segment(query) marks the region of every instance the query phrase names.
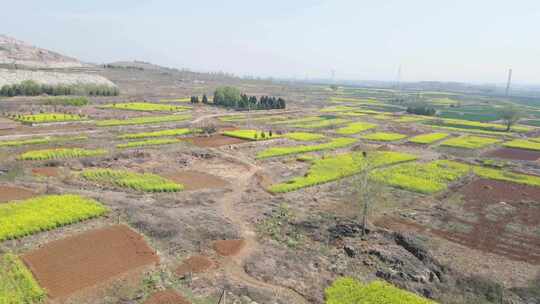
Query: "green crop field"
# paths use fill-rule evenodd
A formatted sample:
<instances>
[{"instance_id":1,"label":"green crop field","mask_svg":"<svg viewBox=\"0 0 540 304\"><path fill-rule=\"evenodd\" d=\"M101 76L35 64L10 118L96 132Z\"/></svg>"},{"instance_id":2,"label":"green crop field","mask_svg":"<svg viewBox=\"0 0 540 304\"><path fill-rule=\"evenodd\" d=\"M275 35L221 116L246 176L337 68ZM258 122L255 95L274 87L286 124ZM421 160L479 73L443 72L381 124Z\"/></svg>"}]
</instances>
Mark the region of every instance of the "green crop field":
<instances>
[{"instance_id":1,"label":"green crop field","mask_svg":"<svg viewBox=\"0 0 540 304\"><path fill-rule=\"evenodd\" d=\"M84 116L76 114L52 113L42 113L38 114L16 115L11 116L10 118L16 121L19 121L23 123L42 123L61 122L82 121L87 119Z\"/></svg>"},{"instance_id":2,"label":"green crop field","mask_svg":"<svg viewBox=\"0 0 540 304\"><path fill-rule=\"evenodd\" d=\"M344 127L340 128L336 130L336 133L343 135L347 135L356 134L377 127L377 125L369 123L363 122L353 122Z\"/></svg>"},{"instance_id":3,"label":"green crop field","mask_svg":"<svg viewBox=\"0 0 540 304\"><path fill-rule=\"evenodd\" d=\"M176 98L164 99L160 99L160 102L182 102L189 103L191 101L191 97L184 97L182 98Z\"/></svg>"},{"instance_id":4,"label":"green crop field","mask_svg":"<svg viewBox=\"0 0 540 304\"><path fill-rule=\"evenodd\" d=\"M379 101L375 99L369 98L365 98L361 99L357 98L339 97L330 97L330 102L337 103L347 102L354 103L379 103Z\"/></svg>"},{"instance_id":5,"label":"green crop field","mask_svg":"<svg viewBox=\"0 0 540 304\"><path fill-rule=\"evenodd\" d=\"M103 149L97 149L93 150L77 148L56 148L58 149L53 149L35 150L26 152L19 155L18 159L23 160L40 160L63 159L74 158L89 157L93 157L105 155L107 151Z\"/></svg>"},{"instance_id":6,"label":"green crop field","mask_svg":"<svg viewBox=\"0 0 540 304\"><path fill-rule=\"evenodd\" d=\"M358 110L358 108L348 106L338 105L337 106L333 106L324 108L319 111L323 113L338 112L352 112L356 110Z\"/></svg>"},{"instance_id":7,"label":"green crop field","mask_svg":"<svg viewBox=\"0 0 540 304\"><path fill-rule=\"evenodd\" d=\"M184 106L179 106L163 104L156 103L136 102L130 102L128 103L121 103L111 104L100 106L100 108L107 109L131 110L134 111L166 111L171 112L184 111L192 108Z\"/></svg>"},{"instance_id":8,"label":"green crop field","mask_svg":"<svg viewBox=\"0 0 540 304\"><path fill-rule=\"evenodd\" d=\"M409 139L409 142L420 144L430 144L441 140L446 138L450 135L446 133L430 133L428 134L424 134L416 136L413 137Z\"/></svg>"},{"instance_id":9,"label":"green crop field","mask_svg":"<svg viewBox=\"0 0 540 304\"><path fill-rule=\"evenodd\" d=\"M223 135L231 137L237 138L254 141L265 140L281 137L277 135L270 132L265 131L251 130L233 130L231 131L226 131L222 133Z\"/></svg>"},{"instance_id":10,"label":"green crop field","mask_svg":"<svg viewBox=\"0 0 540 304\"><path fill-rule=\"evenodd\" d=\"M0 147L15 147L29 145L49 144L65 142L79 141L88 139L88 136L78 136L74 137L46 137L26 139L16 140L4 141L0 141Z\"/></svg>"},{"instance_id":11,"label":"green crop field","mask_svg":"<svg viewBox=\"0 0 540 304\"><path fill-rule=\"evenodd\" d=\"M326 119L318 121L299 123L293 124L292 127L308 129L313 129L324 128L339 125L344 124L349 122L349 120L338 118L333 118L329 119Z\"/></svg>"},{"instance_id":12,"label":"green crop field","mask_svg":"<svg viewBox=\"0 0 540 304\"><path fill-rule=\"evenodd\" d=\"M154 146L171 144L183 142L181 140L174 138L159 138L157 139L150 139L139 141L134 141L122 144L117 145L116 147L121 149L126 148L136 148L150 146Z\"/></svg>"},{"instance_id":13,"label":"green crop field","mask_svg":"<svg viewBox=\"0 0 540 304\"><path fill-rule=\"evenodd\" d=\"M359 173L364 168L368 165L376 167L415 160L416 156L410 154L394 152L385 152L372 152L365 158L361 152L348 153L312 160L312 165L306 175L294 178L291 180L280 184L272 185L269 190L275 193L287 192L297 190L302 188L330 182Z\"/></svg>"},{"instance_id":14,"label":"green crop field","mask_svg":"<svg viewBox=\"0 0 540 304\"><path fill-rule=\"evenodd\" d=\"M90 169L85 171L80 175L87 180L103 184L111 184L123 188L127 188L139 191L148 192L175 192L183 190L183 185L174 182L157 175L149 173L144 173L142 174L124 170L100 169Z\"/></svg>"},{"instance_id":15,"label":"green crop field","mask_svg":"<svg viewBox=\"0 0 540 304\"><path fill-rule=\"evenodd\" d=\"M440 160L427 163L412 163L402 164L395 166L374 171L371 177L376 181L390 185L399 188L415 192L424 193L428 194L438 192L446 189L448 183L455 181L465 175L471 170L470 166L455 162L444 160Z\"/></svg>"},{"instance_id":16,"label":"green crop field","mask_svg":"<svg viewBox=\"0 0 540 304\"><path fill-rule=\"evenodd\" d=\"M330 286L325 289L326 304L435 304L437 303L405 290L400 289L384 281L374 281L368 284L363 284L352 278L344 277L336 280Z\"/></svg>"},{"instance_id":17,"label":"green crop field","mask_svg":"<svg viewBox=\"0 0 540 304\"><path fill-rule=\"evenodd\" d=\"M104 120L97 122L97 126L105 127L112 126L136 125L161 123L185 121L191 119L191 115L166 115L164 116L158 116L136 117L122 120L118 119Z\"/></svg>"},{"instance_id":18,"label":"green crop field","mask_svg":"<svg viewBox=\"0 0 540 304\"><path fill-rule=\"evenodd\" d=\"M460 148L469 149L479 149L501 142L501 140L493 138L475 136L469 135L453 138L445 141L440 145L444 146Z\"/></svg>"},{"instance_id":19,"label":"green crop field","mask_svg":"<svg viewBox=\"0 0 540 304\"><path fill-rule=\"evenodd\" d=\"M473 169L474 173L479 176L484 178L497 180L510 182L532 186L540 187L540 177L532 175L521 174L503 170L484 167L478 166L474 166Z\"/></svg>"},{"instance_id":20,"label":"green crop field","mask_svg":"<svg viewBox=\"0 0 540 304\"><path fill-rule=\"evenodd\" d=\"M282 135L282 137L297 141L318 141L326 138L323 134L304 132L293 132Z\"/></svg>"},{"instance_id":21,"label":"green crop field","mask_svg":"<svg viewBox=\"0 0 540 304\"><path fill-rule=\"evenodd\" d=\"M506 126L501 124L487 123L473 121L454 119L435 119L424 122L426 124L434 126L442 127L446 127L458 130L464 130L481 131L503 133L510 133L506 131ZM511 132L527 132L532 129L529 127L518 125L512 126Z\"/></svg>"},{"instance_id":22,"label":"green crop field","mask_svg":"<svg viewBox=\"0 0 540 304\"><path fill-rule=\"evenodd\" d=\"M167 137L180 136L189 134L193 131L187 128L180 128L178 129L172 129L162 130L150 132L146 132L126 134L123 134L118 137L121 139L135 139L148 138L163 137Z\"/></svg>"},{"instance_id":23,"label":"green crop field","mask_svg":"<svg viewBox=\"0 0 540 304\"><path fill-rule=\"evenodd\" d=\"M76 195L47 195L28 199L23 201L11 202L0 204L0 241L22 237L42 231L54 229L61 226L77 222L102 215L107 212L107 208L98 202L94 200Z\"/></svg>"},{"instance_id":24,"label":"green crop field","mask_svg":"<svg viewBox=\"0 0 540 304\"><path fill-rule=\"evenodd\" d=\"M271 124L275 125L288 124L299 124L303 123L316 122L320 121L325 120L325 118L321 116L310 116L306 117L298 118L294 119L290 119L281 121L272 122Z\"/></svg>"},{"instance_id":25,"label":"green crop field","mask_svg":"<svg viewBox=\"0 0 540 304\"><path fill-rule=\"evenodd\" d=\"M511 141L503 143L503 146L511 148L515 148L522 149L540 151L540 142L529 140L520 139L516 139Z\"/></svg>"},{"instance_id":26,"label":"green crop field","mask_svg":"<svg viewBox=\"0 0 540 304\"><path fill-rule=\"evenodd\" d=\"M361 136L361 138L374 141L385 141L383 142L395 141L403 139L407 137L407 135L397 133L379 132L374 132L376 133L372 133Z\"/></svg>"},{"instance_id":27,"label":"green crop field","mask_svg":"<svg viewBox=\"0 0 540 304\"><path fill-rule=\"evenodd\" d=\"M257 159L261 159L302 153L319 151L326 150L331 150L345 147L350 145L356 142L358 140L351 138L334 138L330 142L321 144L313 145L304 145L285 147L274 147L264 150L257 154Z\"/></svg>"},{"instance_id":28,"label":"green crop field","mask_svg":"<svg viewBox=\"0 0 540 304\"><path fill-rule=\"evenodd\" d=\"M417 116L402 116L394 120L395 122L402 123L411 123L424 121L428 119L429 119L429 117Z\"/></svg>"},{"instance_id":29,"label":"green crop field","mask_svg":"<svg viewBox=\"0 0 540 304\"><path fill-rule=\"evenodd\" d=\"M0 303L5 304L35 304L44 302L46 296L45 292L37 283L32 274L18 257L9 253L0 256Z\"/></svg>"},{"instance_id":30,"label":"green crop field","mask_svg":"<svg viewBox=\"0 0 540 304\"><path fill-rule=\"evenodd\" d=\"M390 115L384 114L377 114L379 115L370 116L373 118L380 120L393 120L394 118L395 117Z\"/></svg>"}]
</instances>

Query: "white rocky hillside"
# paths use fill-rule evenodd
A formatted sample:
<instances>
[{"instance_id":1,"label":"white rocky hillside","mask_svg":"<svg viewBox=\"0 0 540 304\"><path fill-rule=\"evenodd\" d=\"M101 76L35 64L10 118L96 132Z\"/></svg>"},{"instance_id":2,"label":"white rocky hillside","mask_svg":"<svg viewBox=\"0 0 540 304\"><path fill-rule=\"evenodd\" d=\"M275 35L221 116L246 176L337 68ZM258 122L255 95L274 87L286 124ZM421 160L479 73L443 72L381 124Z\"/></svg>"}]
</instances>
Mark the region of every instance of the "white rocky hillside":
<instances>
[{"instance_id":1,"label":"white rocky hillside","mask_svg":"<svg viewBox=\"0 0 540 304\"><path fill-rule=\"evenodd\" d=\"M14 65L32 68L78 68L88 66L82 63L77 59L65 56L55 52L33 46L25 42L4 35L0 35L0 64L7 65Z\"/></svg>"},{"instance_id":2,"label":"white rocky hillside","mask_svg":"<svg viewBox=\"0 0 540 304\"><path fill-rule=\"evenodd\" d=\"M0 86L18 84L24 81L31 80L37 83L47 85L95 85L117 87L114 83L104 77L91 72L92 65L82 63L78 60L55 52L33 46L25 42L4 35L0 35Z\"/></svg>"},{"instance_id":3,"label":"white rocky hillside","mask_svg":"<svg viewBox=\"0 0 540 304\"><path fill-rule=\"evenodd\" d=\"M27 80L35 81L36 83L50 85L79 85L83 84L102 85L113 87L117 86L105 77L95 74L73 73L66 73L43 71L17 70L9 69L0 69L0 87L7 85L17 84Z\"/></svg>"}]
</instances>

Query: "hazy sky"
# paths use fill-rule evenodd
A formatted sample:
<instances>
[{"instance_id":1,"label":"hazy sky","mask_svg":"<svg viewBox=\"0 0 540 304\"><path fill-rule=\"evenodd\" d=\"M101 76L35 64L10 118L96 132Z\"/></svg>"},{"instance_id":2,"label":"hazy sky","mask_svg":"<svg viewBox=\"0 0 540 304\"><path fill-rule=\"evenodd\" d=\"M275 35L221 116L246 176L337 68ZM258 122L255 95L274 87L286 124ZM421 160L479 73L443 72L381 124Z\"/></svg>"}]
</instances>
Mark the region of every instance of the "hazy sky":
<instances>
[{"instance_id":1,"label":"hazy sky","mask_svg":"<svg viewBox=\"0 0 540 304\"><path fill-rule=\"evenodd\" d=\"M540 83L540 0L381 0L377 1L351 0L278 0L268 1L246 0L235 1L123 0L5 0L0 11L0 32L28 42L88 61L100 63L121 60L142 60L164 65L206 71L224 71L242 75L286 77L330 77L333 68L339 79L396 80L398 66L402 64L402 79L406 81L426 80L488 82L504 82L508 67L514 68L514 81L524 83Z\"/></svg>"}]
</instances>

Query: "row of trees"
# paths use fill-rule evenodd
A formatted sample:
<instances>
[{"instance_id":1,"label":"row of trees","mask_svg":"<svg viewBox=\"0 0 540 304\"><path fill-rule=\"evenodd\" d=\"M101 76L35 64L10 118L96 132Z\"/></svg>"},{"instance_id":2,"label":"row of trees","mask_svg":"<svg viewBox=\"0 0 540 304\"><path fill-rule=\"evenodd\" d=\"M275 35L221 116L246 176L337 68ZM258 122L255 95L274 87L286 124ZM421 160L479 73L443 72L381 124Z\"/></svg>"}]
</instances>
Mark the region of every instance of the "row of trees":
<instances>
[{"instance_id":1,"label":"row of trees","mask_svg":"<svg viewBox=\"0 0 540 304\"><path fill-rule=\"evenodd\" d=\"M191 96L191 98L190 102L193 104L197 104L201 101L199 101L199 97L197 96ZM206 95L205 93L202 97L202 103L207 104L209 103Z\"/></svg>"},{"instance_id":2,"label":"row of trees","mask_svg":"<svg viewBox=\"0 0 540 304\"><path fill-rule=\"evenodd\" d=\"M435 108L429 106L424 104L416 104L412 105L407 106L407 113L419 115L431 116L435 116L436 112Z\"/></svg>"},{"instance_id":3,"label":"row of trees","mask_svg":"<svg viewBox=\"0 0 540 304\"><path fill-rule=\"evenodd\" d=\"M70 95L108 96L115 96L119 95L119 91L117 87L113 87L104 85L91 84L69 85L41 85L31 80L27 80L20 83L21 84L5 85L0 89L0 96L12 97L15 96L36 96L46 94L51 96Z\"/></svg>"},{"instance_id":4,"label":"row of trees","mask_svg":"<svg viewBox=\"0 0 540 304\"><path fill-rule=\"evenodd\" d=\"M250 96L241 93L239 89L232 87L220 87L215 90L213 102L215 105L244 110L249 109L247 110L286 109L286 102L282 97L278 98L271 96L261 96L258 100L256 96Z\"/></svg>"}]
</instances>

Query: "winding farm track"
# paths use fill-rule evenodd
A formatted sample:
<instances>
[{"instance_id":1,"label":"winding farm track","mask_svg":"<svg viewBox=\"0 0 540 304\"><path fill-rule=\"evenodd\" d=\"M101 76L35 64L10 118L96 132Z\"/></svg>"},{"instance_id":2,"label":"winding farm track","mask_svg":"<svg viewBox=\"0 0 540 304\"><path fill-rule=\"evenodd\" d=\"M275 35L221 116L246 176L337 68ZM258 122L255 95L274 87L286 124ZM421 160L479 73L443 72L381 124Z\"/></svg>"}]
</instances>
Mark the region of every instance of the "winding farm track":
<instances>
[{"instance_id":1,"label":"winding farm track","mask_svg":"<svg viewBox=\"0 0 540 304\"><path fill-rule=\"evenodd\" d=\"M238 230L241 236L245 241L245 245L237 255L227 257L223 267L228 278L241 284L255 288L265 290L272 293L273 298L284 300L288 303L293 304L298 304L309 303L302 295L295 291L289 288L272 284L258 280L245 272L244 267L244 262L260 248L256 233L254 229L245 218L243 218L241 212L235 209L235 204L242 200L242 195L249 189L250 183L260 169L258 166L239 159L225 152L221 152L222 156L227 159L241 164L246 167L246 172L240 176L233 182L234 186L233 190L225 194L219 202L219 207L222 213Z\"/></svg>"}]
</instances>

